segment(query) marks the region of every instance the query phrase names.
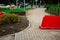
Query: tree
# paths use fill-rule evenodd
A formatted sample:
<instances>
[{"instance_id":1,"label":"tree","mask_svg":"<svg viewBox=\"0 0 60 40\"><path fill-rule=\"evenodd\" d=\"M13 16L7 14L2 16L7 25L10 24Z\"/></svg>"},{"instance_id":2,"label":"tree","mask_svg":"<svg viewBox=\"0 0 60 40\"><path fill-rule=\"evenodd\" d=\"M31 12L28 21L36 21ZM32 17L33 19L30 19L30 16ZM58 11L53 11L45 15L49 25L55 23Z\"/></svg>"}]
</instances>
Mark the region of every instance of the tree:
<instances>
[{"instance_id":1,"label":"tree","mask_svg":"<svg viewBox=\"0 0 60 40\"><path fill-rule=\"evenodd\" d=\"M0 4L7 4L5 5L12 4L10 3L16 4L16 0L0 0Z\"/></svg>"}]
</instances>

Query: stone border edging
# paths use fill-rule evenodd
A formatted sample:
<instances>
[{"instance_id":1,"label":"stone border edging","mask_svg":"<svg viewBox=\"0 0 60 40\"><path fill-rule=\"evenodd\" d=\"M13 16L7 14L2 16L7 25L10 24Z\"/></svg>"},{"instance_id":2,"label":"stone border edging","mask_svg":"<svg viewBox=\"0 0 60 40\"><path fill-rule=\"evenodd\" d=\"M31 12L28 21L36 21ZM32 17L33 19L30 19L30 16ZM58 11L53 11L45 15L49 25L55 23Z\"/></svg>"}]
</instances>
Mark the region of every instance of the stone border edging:
<instances>
[{"instance_id":1,"label":"stone border edging","mask_svg":"<svg viewBox=\"0 0 60 40\"><path fill-rule=\"evenodd\" d=\"M20 33L28 30L31 26L30 22L29 25L29 26L23 30L17 33ZM15 34L17 34L16 32Z\"/></svg>"}]
</instances>

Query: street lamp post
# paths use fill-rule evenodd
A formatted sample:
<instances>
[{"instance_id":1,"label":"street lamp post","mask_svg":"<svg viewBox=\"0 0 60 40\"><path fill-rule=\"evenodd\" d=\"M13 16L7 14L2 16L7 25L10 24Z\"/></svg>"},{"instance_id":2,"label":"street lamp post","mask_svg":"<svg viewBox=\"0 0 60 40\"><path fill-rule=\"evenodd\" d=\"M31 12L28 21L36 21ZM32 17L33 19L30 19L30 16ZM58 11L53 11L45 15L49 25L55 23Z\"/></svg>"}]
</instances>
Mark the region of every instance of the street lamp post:
<instances>
[{"instance_id":1,"label":"street lamp post","mask_svg":"<svg viewBox=\"0 0 60 40\"><path fill-rule=\"evenodd\" d=\"M34 6L34 0L33 1L33 8Z\"/></svg>"},{"instance_id":2,"label":"street lamp post","mask_svg":"<svg viewBox=\"0 0 60 40\"><path fill-rule=\"evenodd\" d=\"M41 0L40 1L40 7L41 5Z\"/></svg>"},{"instance_id":3,"label":"street lamp post","mask_svg":"<svg viewBox=\"0 0 60 40\"><path fill-rule=\"evenodd\" d=\"M24 2L24 12L25 10L25 0L23 0Z\"/></svg>"},{"instance_id":4,"label":"street lamp post","mask_svg":"<svg viewBox=\"0 0 60 40\"><path fill-rule=\"evenodd\" d=\"M18 8L18 0L16 0L16 5Z\"/></svg>"},{"instance_id":5,"label":"street lamp post","mask_svg":"<svg viewBox=\"0 0 60 40\"><path fill-rule=\"evenodd\" d=\"M37 7L37 1L39 0L35 0L36 4L36 9Z\"/></svg>"}]
</instances>

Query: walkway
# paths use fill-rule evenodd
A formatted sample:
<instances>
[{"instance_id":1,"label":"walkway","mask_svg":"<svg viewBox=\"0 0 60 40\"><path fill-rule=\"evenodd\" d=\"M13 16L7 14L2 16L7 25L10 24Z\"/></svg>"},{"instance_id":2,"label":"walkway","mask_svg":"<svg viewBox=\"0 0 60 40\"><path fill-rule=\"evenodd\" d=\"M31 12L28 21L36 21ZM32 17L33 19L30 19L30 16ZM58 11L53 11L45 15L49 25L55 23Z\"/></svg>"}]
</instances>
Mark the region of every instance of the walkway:
<instances>
[{"instance_id":1,"label":"walkway","mask_svg":"<svg viewBox=\"0 0 60 40\"><path fill-rule=\"evenodd\" d=\"M50 30L43 30L39 29L39 25L41 25L42 19L45 15L49 15L48 14L44 12L45 8L36 8L38 9L34 9L32 10L27 12L27 17L31 25L31 27L29 27L23 31L20 32L15 34L15 40L60 40L60 34L59 30L52 30L54 31ZM28 30L28 28L29 28L29 29Z\"/></svg>"}]
</instances>

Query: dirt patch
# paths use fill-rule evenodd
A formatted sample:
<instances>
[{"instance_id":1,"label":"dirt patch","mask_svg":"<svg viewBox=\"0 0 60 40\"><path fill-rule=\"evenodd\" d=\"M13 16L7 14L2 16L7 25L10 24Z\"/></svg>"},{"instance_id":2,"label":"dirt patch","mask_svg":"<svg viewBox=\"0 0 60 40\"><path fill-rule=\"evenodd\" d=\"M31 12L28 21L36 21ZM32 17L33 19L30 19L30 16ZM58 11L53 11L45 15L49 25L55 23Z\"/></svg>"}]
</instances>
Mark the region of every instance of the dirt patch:
<instances>
[{"instance_id":1,"label":"dirt patch","mask_svg":"<svg viewBox=\"0 0 60 40\"><path fill-rule=\"evenodd\" d=\"M0 36L2 36L6 35L11 34L22 31L23 30L28 27L29 23L29 22L26 17L27 16L21 16L19 21L17 23L11 24L0 25Z\"/></svg>"},{"instance_id":2,"label":"dirt patch","mask_svg":"<svg viewBox=\"0 0 60 40\"><path fill-rule=\"evenodd\" d=\"M21 15L25 16L23 15L26 15L26 12L15 12L15 14Z\"/></svg>"}]
</instances>

